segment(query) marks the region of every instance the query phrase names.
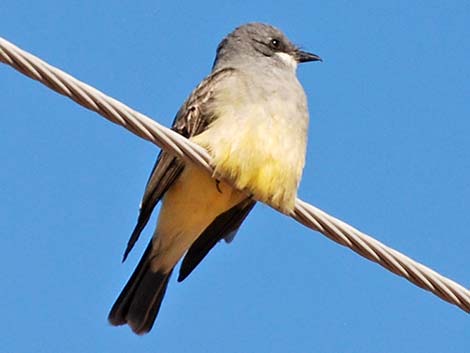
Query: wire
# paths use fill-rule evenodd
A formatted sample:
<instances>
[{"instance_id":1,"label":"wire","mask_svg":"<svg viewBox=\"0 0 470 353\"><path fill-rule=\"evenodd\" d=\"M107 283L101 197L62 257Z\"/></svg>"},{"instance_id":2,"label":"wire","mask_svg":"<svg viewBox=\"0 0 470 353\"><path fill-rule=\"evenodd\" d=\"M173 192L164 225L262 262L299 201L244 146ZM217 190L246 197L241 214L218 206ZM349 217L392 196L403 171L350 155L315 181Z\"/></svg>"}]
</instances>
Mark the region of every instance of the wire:
<instances>
[{"instance_id":1,"label":"wire","mask_svg":"<svg viewBox=\"0 0 470 353\"><path fill-rule=\"evenodd\" d=\"M68 97L86 108L96 112L112 122L122 126L138 136L159 146L163 149L185 160L199 165L213 175L214 171L211 165L211 158L205 149L191 142L182 136L129 107L26 52L0 37L0 61L14 68L25 75L44 84L53 90ZM466 312L470 312L470 291L459 284L447 278L363 233L342 221L329 215L323 211L297 198L295 208L290 216L306 226L323 234L330 239L349 248L364 257L405 278L414 284L433 293L442 299L457 306Z\"/></svg>"}]
</instances>

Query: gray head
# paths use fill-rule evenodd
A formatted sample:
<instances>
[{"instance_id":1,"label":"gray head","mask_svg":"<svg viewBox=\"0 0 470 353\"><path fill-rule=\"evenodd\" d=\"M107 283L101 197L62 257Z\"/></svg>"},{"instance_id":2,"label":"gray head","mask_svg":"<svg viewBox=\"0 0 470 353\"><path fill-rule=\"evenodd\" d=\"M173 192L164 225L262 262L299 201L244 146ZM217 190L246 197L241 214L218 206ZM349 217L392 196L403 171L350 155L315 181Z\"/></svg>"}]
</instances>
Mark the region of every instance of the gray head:
<instances>
[{"instance_id":1,"label":"gray head","mask_svg":"<svg viewBox=\"0 0 470 353\"><path fill-rule=\"evenodd\" d=\"M222 40L217 49L217 53L214 65L214 69L230 66L246 65L252 63L277 66L283 68L288 67L294 71L298 63L322 60L319 56L301 50L296 46L279 30L273 26L261 23L249 23L239 27Z\"/></svg>"}]
</instances>

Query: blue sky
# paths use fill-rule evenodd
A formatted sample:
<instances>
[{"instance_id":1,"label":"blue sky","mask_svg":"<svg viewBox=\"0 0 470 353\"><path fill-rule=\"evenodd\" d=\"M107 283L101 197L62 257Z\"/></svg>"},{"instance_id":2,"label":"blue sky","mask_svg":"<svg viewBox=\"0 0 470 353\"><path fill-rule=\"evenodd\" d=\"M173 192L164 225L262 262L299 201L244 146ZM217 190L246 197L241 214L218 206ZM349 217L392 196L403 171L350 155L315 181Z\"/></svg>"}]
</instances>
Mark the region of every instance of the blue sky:
<instances>
[{"instance_id":1,"label":"blue sky","mask_svg":"<svg viewBox=\"0 0 470 353\"><path fill-rule=\"evenodd\" d=\"M179 285L173 277L153 332L143 337L134 336L127 327L115 328L107 324L107 312L136 264L153 229L154 219L125 265L119 262L136 218L139 201L158 148L0 64L0 80L2 127L0 131L0 182L1 276L0 287L2 352L362 352L466 352L470 347L470 317L460 310L263 205L256 207L231 245L219 244L187 280ZM470 216L470 3L466 1L357 1L303 1L213 2L112 1L51 1L35 2L6 0L0 8L0 35L95 87L167 125L191 90L209 72L217 43L236 26L253 20L271 23L284 30L293 41L323 57L324 63L303 65L298 73L308 95L311 117L307 162L299 196L457 281L470 287Z\"/></svg>"}]
</instances>

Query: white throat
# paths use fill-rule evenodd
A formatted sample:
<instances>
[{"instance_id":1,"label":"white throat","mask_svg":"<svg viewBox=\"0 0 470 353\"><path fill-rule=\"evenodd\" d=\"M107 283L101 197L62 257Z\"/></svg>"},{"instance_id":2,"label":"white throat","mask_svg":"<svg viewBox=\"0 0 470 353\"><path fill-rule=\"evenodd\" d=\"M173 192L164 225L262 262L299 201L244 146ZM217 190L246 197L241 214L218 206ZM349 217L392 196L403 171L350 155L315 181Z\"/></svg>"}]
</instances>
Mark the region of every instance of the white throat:
<instances>
[{"instance_id":1,"label":"white throat","mask_svg":"<svg viewBox=\"0 0 470 353\"><path fill-rule=\"evenodd\" d=\"M293 71L296 71L297 66L297 62L295 59L295 58L288 54L283 52L278 52L274 55L277 55L287 66L292 68Z\"/></svg>"}]
</instances>

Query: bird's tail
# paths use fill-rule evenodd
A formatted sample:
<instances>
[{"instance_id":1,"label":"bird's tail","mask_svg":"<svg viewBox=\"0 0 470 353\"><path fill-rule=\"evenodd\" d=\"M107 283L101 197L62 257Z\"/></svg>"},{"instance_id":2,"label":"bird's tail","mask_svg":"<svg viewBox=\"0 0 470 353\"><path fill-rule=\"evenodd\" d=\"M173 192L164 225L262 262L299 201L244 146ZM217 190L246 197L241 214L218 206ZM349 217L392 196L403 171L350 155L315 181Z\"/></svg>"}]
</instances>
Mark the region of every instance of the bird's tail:
<instances>
[{"instance_id":1,"label":"bird's tail","mask_svg":"<svg viewBox=\"0 0 470 353\"><path fill-rule=\"evenodd\" d=\"M152 242L150 242L143 256L131 277L114 304L109 314L108 319L111 324L115 326L128 324L136 334L144 334L150 331L154 323L167 287L168 281L171 275L172 269L167 273L153 271L150 265L151 261Z\"/></svg>"}]
</instances>

